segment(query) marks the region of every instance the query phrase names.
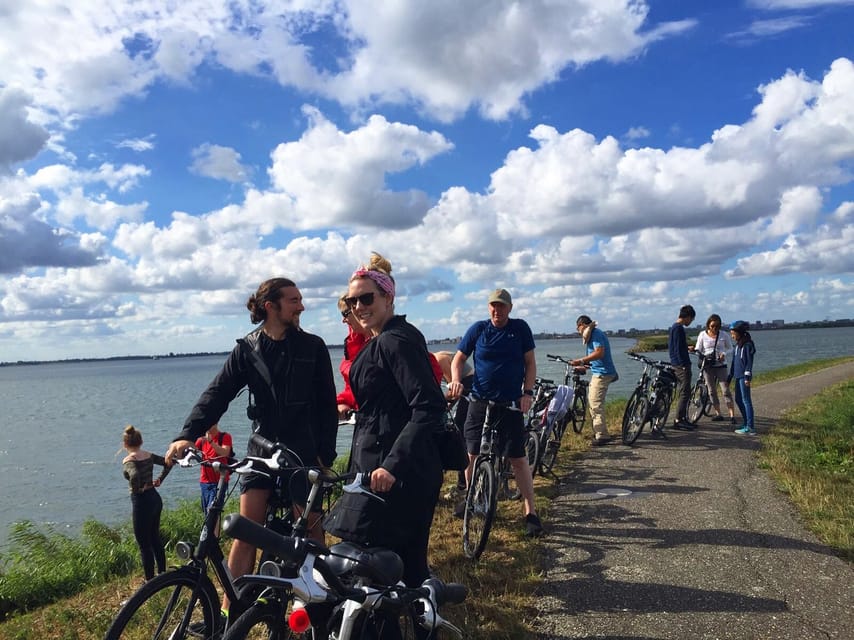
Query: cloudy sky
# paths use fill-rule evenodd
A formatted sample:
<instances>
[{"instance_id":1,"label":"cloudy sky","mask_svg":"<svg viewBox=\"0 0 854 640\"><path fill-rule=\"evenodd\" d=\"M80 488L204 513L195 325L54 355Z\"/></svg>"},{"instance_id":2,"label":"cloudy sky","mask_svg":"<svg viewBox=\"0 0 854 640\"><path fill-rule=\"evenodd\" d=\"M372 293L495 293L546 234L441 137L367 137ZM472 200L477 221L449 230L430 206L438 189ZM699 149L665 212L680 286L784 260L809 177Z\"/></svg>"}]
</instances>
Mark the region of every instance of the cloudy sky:
<instances>
[{"instance_id":1,"label":"cloudy sky","mask_svg":"<svg viewBox=\"0 0 854 640\"><path fill-rule=\"evenodd\" d=\"M486 293L499 285L512 291L517 314L539 331L572 331L576 315L587 312L605 329L667 327L683 303L735 320L854 318L854 0L231 0L101 0L3 0L0 4L0 361L227 350L251 327L244 301L263 279L280 274L298 281L306 302L302 326L336 344L344 335L335 303L351 272L376 249L392 261L398 285L397 307L430 338L457 336L486 313Z\"/></svg>"}]
</instances>

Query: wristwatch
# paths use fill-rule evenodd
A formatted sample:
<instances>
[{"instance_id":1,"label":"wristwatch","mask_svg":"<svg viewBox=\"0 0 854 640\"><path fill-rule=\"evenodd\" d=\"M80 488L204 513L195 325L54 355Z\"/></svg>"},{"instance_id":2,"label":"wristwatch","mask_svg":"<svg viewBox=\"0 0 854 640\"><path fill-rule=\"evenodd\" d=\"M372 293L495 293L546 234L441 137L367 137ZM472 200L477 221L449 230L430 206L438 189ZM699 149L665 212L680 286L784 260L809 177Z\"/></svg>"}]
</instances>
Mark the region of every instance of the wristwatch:
<instances>
[{"instance_id":1,"label":"wristwatch","mask_svg":"<svg viewBox=\"0 0 854 640\"><path fill-rule=\"evenodd\" d=\"M524 395L530 396L533 396L534 394L533 390L531 389L526 389L523 391Z\"/></svg>"}]
</instances>

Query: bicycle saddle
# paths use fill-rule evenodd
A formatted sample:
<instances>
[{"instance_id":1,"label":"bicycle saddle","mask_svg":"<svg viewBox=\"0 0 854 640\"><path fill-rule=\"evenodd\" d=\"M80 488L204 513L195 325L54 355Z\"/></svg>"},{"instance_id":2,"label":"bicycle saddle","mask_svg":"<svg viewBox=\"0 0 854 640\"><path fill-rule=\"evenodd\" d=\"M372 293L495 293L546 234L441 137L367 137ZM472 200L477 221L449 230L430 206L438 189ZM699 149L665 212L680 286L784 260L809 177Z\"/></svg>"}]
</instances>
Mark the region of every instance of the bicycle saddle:
<instances>
[{"instance_id":1,"label":"bicycle saddle","mask_svg":"<svg viewBox=\"0 0 854 640\"><path fill-rule=\"evenodd\" d=\"M341 576L349 573L369 580L373 583L388 585L393 585L400 581L403 574L403 562L396 552L383 548L366 548L350 542L342 542L334 545L330 548L330 554L326 559L327 564L337 576Z\"/></svg>"}]
</instances>

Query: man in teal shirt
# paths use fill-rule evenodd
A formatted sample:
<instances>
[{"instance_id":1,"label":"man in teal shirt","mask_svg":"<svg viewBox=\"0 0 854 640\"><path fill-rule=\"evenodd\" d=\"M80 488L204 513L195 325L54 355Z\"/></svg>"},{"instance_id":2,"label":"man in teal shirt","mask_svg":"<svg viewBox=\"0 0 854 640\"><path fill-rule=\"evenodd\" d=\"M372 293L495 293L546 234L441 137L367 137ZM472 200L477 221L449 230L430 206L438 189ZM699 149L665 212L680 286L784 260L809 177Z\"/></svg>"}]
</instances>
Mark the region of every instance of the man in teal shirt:
<instances>
[{"instance_id":1,"label":"man in teal shirt","mask_svg":"<svg viewBox=\"0 0 854 640\"><path fill-rule=\"evenodd\" d=\"M580 315L576 321L577 329L586 348L586 355L582 358L570 361L573 366L590 366L591 378L588 393L588 404L591 416L594 433L593 445L605 445L611 438L609 434L605 420L605 399L609 385L619 377L613 362L609 341L604 332L597 327L596 323L588 315Z\"/></svg>"}]
</instances>

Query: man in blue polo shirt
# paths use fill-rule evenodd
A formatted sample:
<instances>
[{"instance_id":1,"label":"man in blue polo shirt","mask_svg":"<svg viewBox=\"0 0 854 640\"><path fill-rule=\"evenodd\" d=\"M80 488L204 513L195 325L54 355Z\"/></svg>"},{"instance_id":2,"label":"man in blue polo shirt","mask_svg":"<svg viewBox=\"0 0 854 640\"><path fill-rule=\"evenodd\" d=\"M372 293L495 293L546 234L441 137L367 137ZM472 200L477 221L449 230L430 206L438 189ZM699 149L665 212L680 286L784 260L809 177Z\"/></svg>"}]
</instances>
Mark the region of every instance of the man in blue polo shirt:
<instances>
[{"instance_id":1,"label":"man in blue polo shirt","mask_svg":"<svg viewBox=\"0 0 854 640\"><path fill-rule=\"evenodd\" d=\"M521 411L505 410L501 417L498 453L509 459L522 497L527 536L536 537L543 534L542 525L535 511L532 474L525 451L524 416L531 406L536 375L535 346L531 329L524 320L509 317L512 306L511 294L504 289L496 289L488 299L489 319L476 322L467 331L460 342L452 363L452 380L448 387L449 395L454 398L463 392L462 380L466 359L474 355L474 378L472 384L472 398L464 428L470 464L466 472L466 481L470 484L474 461L479 451L482 430L487 404L482 400L491 400L516 403ZM462 518L464 505L458 505L454 514Z\"/></svg>"}]
</instances>

